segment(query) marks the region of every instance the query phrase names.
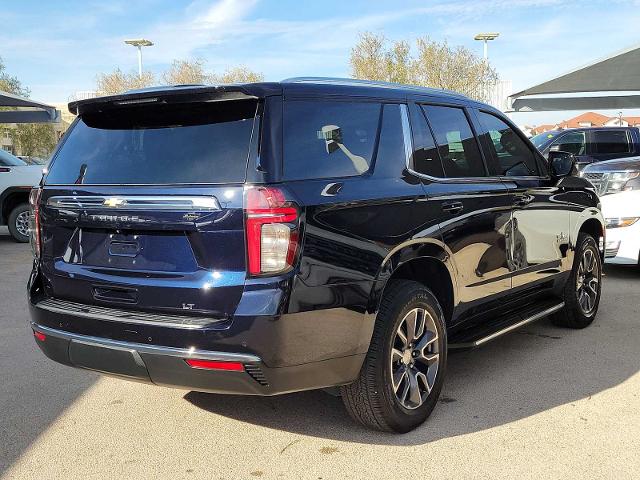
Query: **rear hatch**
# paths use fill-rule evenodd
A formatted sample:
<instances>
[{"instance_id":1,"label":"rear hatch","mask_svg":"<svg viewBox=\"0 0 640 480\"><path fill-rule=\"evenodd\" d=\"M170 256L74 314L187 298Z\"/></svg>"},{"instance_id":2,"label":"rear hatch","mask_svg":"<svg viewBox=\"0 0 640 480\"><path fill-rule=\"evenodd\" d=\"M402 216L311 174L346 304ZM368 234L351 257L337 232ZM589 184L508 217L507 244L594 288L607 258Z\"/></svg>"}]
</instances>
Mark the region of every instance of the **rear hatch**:
<instances>
[{"instance_id":1,"label":"rear hatch","mask_svg":"<svg viewBox=\"0 0 640 480\"><path fill-rule=\"evenodd\" d=\"M257 99L245 98L224 101L179 103L141 100L129 103L124 102L83 112L53 159L45 181L40 203L40 218L42 245L41 262L46 294L52 298L77 304L173 314L226 318L233 314L241 297L246 276L243 211L243 192L247 163L258 133Z\"/></svg>"}]
</instances>

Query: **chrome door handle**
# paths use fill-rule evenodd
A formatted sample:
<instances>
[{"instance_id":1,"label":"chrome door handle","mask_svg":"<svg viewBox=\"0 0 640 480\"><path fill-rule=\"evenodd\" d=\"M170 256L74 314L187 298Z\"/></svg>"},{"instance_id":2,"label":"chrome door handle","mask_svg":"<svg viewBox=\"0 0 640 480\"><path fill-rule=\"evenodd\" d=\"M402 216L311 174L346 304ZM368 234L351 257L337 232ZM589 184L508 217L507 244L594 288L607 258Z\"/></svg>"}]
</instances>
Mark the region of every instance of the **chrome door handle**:
<instances>
[{"instance_id":1,"label":"chrome door handle","mask_svg":"<svg viewBox=\"0 0 640 480\"><path fill-rule=\"evenodd\" d=\"M463 202L459 202L455 201L457 202L447 202L442 204L442 209L444 212L452 214L456 214L460 212L464 209Z\"/></svg>"},{"instance_id":2,"label":"chrome door handle","mask_svg":"<svg viewBox=\"0 0 640 480\"><path fill-rule=\"evenodd\" d=\"M532 202L534 200L534 196L530 195L518 195L514 201L514 205L517 206L525 206Z\"/></svg>"}]
</instances>

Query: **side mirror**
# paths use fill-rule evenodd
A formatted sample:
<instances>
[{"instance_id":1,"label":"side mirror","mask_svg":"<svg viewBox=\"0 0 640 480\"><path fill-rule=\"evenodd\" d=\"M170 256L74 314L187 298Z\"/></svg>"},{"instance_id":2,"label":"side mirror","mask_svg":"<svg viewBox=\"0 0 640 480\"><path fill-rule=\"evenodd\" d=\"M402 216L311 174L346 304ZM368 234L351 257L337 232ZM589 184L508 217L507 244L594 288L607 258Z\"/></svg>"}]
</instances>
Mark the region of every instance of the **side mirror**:
<instances>
[{"instance_id":1,"label":"side mirror","mask_svg":"<svg viewBox=\"0 0 640 480\"><path fill-rule=\"evenodd\" d=\"M326 150L328 154L330 154L337 150L342 142L342 132L339 126L333 125L324 125L319 133L319 137L325 141Z\"/></svg>"},{"instance_id":2,"label":"side mirror","mask_svg":"<svg viewBox=\"0 0 640 480\"><path fill-rule=\"evenodd\" d=\"M572 153L561 151L550 151L548 157L551 175L556 178L560 178L569 176L574 172L576 161L575 157Z\"/></svg>"}]
</instances>

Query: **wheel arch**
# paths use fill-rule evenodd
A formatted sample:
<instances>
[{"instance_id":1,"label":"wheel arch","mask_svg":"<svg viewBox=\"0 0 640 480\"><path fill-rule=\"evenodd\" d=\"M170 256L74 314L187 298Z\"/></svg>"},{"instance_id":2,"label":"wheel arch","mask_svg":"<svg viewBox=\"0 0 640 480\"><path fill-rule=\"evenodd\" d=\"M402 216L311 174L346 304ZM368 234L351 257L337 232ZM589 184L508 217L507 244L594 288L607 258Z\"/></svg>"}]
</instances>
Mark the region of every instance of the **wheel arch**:
<instances>
[{"instance_id":1,"label":"wheel arch","mask_svg":"<svg viewBox=\"0 0 640 480\"><path fill-rule=\"evenodd\" d=\"M599 219L591 217L585 220L580 226L578 230L578 234L582 233L586 233L592 236L596 241L599 247L601 256L604 262L604 250L605 228L603 223ZM600 239L602 239L602 244L600 243ZM576 240L577 242L577 235Z\"/></svg>"},{"instance_id":2,"label":"wheel arch","mask_svg":"<svg viewBox=\"0 0 640 480\"><path fill-rule=\"evenodd\" d=\"M23 203L28 203L30 188L14 187L8 187L0 196L0 224L5 225L8 223L8 219L11 212L15 207Z\"/></svg>"},{"instance_id":3,"label":"wheel arch","mask_svg":"<svg viewBox=\"0 0 640 480\"><path fill-rule=\"evenodd\" d=\"M377 313L385 290L391 281L398 279L413 280L423 284L432 291L440 303L447 323L452 319L455 306L458 300L456 273L456 268L444 245L433 242L417 242L398 249L388 256L380 271L374 286L370 299L369 311Z\"/></svg>"}]
</instances>

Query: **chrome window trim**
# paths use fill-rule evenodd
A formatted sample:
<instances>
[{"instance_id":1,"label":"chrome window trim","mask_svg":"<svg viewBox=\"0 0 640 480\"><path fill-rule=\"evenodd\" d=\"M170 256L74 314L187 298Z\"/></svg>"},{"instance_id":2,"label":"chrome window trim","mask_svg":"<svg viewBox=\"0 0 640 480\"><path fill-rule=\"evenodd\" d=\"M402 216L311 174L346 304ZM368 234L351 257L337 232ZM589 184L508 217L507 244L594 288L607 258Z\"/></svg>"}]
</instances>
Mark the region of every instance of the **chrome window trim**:
<instances>
[{"instance_id":1,"label":"chrome window trim","mask_svg":"<svg viewBox=\"0 0 640 480\"><path fill-rule=\"evenodd\" d=\"M48 336L49 336L101 347L122 350L132 350L144 354L149 354L183 358L194 358L218 361L231 361L243 363L255 363L262 362L260 358L251 354L197 350L193 347L188 349L156 345L143 344L113 340L105 338L83 335L46 327L31 321L31 328Z\"/></svg>"},{"instance_id":2,"label":"chrome window trim","mask_svg":"<svg viewBox=\"0 0 640 480\"><path fill-rule=\"evenodd\" d=\"M401 104L401 116L405 150L406 160L405 165L408 172L416 177L439 183L501 183L500 177L493 176L475 177L460 177L456 178L436 177L426 174L420 173L412 169L411 162L413 151L412 133L409 120L407 104ZM465 108L457 105L454 108ZM451 105L442 105L446 107ZM480 149L481 155L482 150Z\"/></svg>"},{"instance_id":3,"label":"chrome window trim","mask_svg":"<svg viewBox=\"0 0 640 480\"><path fill-rule=\"evenodd\" d=\"M220 211L221 207L215 196L192 196L140 195L90 196L76 195L54 196L47 199L47 206L55 208L78 209L106 209L168 211Z\"/></svg>"},{"instance_id":4,"label":"chrome window trim","mask_svg":"<svg viewBox=\"0 0 640 480\"><path fill-rule=\"evenodd\" d=\"M405 164L408 172L417 177L434 182L441 183L498 183L505 180L548 180L552 177L542 177L537 175L513 177L500 176L480 177L460 177L456 178L438 177L434 177L425 173L416 172L411 166L411 157L413 153L413 139L409 122L409 114L406 104L400 105L402 120L402 132L404 139L404 145L406 160Z\"/></svg>"}]
</instances>

